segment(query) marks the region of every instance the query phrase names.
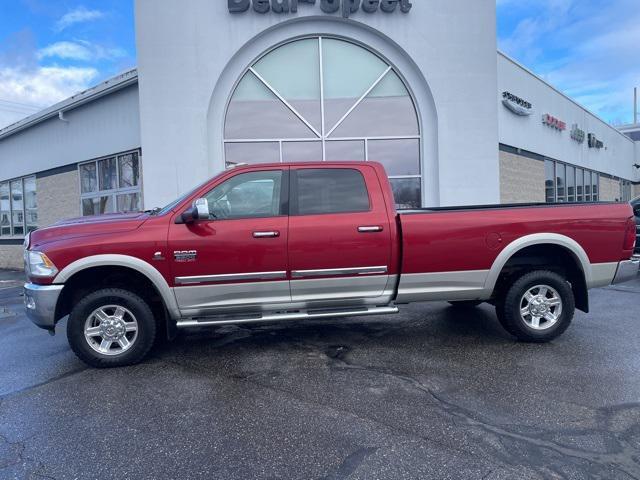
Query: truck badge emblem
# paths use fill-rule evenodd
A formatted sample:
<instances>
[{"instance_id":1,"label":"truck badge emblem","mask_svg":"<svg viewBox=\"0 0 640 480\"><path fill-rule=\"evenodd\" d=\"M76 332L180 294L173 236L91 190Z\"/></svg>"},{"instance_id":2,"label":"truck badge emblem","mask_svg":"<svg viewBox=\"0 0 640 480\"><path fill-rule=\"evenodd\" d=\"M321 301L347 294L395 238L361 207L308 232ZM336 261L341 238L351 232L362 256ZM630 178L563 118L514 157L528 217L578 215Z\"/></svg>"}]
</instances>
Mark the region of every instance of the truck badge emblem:
<instances>
[{"instance_id":1,"label":"truck badge emblem","mask_svg":"<svg viewBox=\"0 0 640 480\"><path fill-rule=\"evenodd\" d=\"M182 251L174 251L174 258L176 262L186 262L195 261L197 257L197 251L195 250L184 250Z\"/></svg>"}]
</instances>

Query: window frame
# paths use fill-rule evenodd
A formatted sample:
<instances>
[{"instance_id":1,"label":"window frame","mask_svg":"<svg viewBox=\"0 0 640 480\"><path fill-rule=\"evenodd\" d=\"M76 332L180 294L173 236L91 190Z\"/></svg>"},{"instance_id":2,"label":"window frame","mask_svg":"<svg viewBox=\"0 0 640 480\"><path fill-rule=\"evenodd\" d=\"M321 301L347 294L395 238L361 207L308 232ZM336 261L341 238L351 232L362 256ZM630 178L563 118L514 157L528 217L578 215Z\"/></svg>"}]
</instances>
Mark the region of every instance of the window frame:
<instances>
[{"instance_id":1,"label":"window frame","mask_svg":"<svg viewBox=\"0 0 640 480\"><path fill-rule=\"evenodd\" d=\"M326 215L334 215L357 214L369 213L373 211L373 205L371 196L365 176L360 168L350 167L332 166L325 168L312 167L306 168L295 168L290 170L289 206L289 212L290 216L303 217ZM298 171L318 170L322 171L335 170L347 170L356 171L361 177L367 194L368 206L367 210L354 210L337 212L299 213L298 195Z\"/></svg>"},{"instance_id":2,"label":"window frame","mask_svg":"<svg viewBox=\"0 0 640 480\"><path fill-rule=\"evenodd\" d=\"M268 168L261 170L252 170L248 172L239 172L235 175L229 176L214 186L197 197L198 198L206 198L213 190L238 177L244 175L265 172L281 172L281 180L279 206L279 215L257 216L248 216L228 218L210 218L198 221L205 223L210 222L235 221L239 220L256 219L277 218L289 216L290 180L290 171L287 166L286 168Z\"/></svg>"},{"instance_id":3,"label":"window frame","mask_svg":"<svg viewBox=\"0 0 640 480\"><path fill-rule=\"evenodd\" d=\"M77 167L78 175L78 189L80 197L79 202L79 214L81 217L85 216L83 212L83 200L100 198L105 197L111 197L114 207L114 212L99 213L93 215L102 215L107 214L120 213L118 207L118 196L129 194L138 194L140 210L144 210L142 158L141 149L135 149L104 156L91 160L78 163ZM131 187L120 187L120 157L137 153L138 163L138 185ZM99 161L115 159L115 177L116 189L101 190ZM82 166L93 164L95 168L96 180L96 190L91 192L82 192Z\"/></svg>"},{"instance_id":4,"label":"window frame","mask_svg":"<svg viewBox=\"0 0 640 480\"><path fill-rule=\"evenodd\" d=\"M553 166L553 192L554 198L553 202L547 201L547 188L546 184L547 180L545 167L545 180L544 189L545 203L564 203L568 204L575 203L596 203L600 201L600 181L601 173L581 166L559 161L546 157L544 159L546 167L546 162L550 162ZM567 173L570 169L573 170L574 186L574 201L569 202ZM564 194L561 198L558 193L558 167L564 170ZM594 185L596 188L595 200L592 191ZM587 200L586 187L590 188ZM588 176L589 180L588 186L585 182Z\"/></svg>"},{"instance_id":5,"label":"window frame","mask_svg":"<svg viewBox=\"0 0 640 480\"><path fill-rule=\"evenodd\" d=\"M6 184L8 188L9 198L9 235L2 234L2 227L0 227L0 240L8 240L23 239L31 232L39 228L38 221L34 227L30 230L27 220L27 210L31 211L35 210L37 216L39 210L37 200L37 176L34 174L24 176L0 181L0 185ZM23 234L14 234L14 206L11 184L15 182L20 182L22 195L22 208L18 210L15 210L16 213L22 213L22 222ZM25 180L32 179L34 180L36 199L36 207L28 209L25 194Z\"/></svg>"},{"instance_id":6,"label":"window frame","mask_svg":"<svg viewBox=\"0 0 640 480\"><path fill-rule=\"evenodd\" d=\"M242 71L228 96L224 111L224 117L221 128L224 164L228 167L234 165L227 162L227 144L257 143L274 143L278 145L279 155L278 163L288 163L283 160L283 143L292 142L321 142L322 154L321 162L328 162L326 152L326 143L345 141L364 141L364 161L369 162L369 141L384 140L418 140L418 174L404 175L389 175L388 179L418 179L420 191L420 208L424 205L425 193L425 173L423 167L423 127L415 96L408 83L399 70L391 61L366 45L353 39L329 34L310 34L289 39L274 45L260 54ZM228 138L225 130L229 109L233 98L238 86L247 75L253 75L271 91L275 93L274 87L265 79L254 71L254 67L264 58L272 52L283 46L295 42L309 39L318 41L320 84L321 128L319 132L308 123L304 116L295 110L285 98L276 95L285 106L315 134L308 138ZM328 39L342 41L360 47L376 57L386 64L387 68L371 87L356 102L333 128L327 128L325 124L325 103L323 70L324 66L322 39ZM332 136L333 132L361 103L378 84L391 73L397 75L407 92L415 113L418 131L416 135L362 136Z\"/></svg>"}]
</instances>

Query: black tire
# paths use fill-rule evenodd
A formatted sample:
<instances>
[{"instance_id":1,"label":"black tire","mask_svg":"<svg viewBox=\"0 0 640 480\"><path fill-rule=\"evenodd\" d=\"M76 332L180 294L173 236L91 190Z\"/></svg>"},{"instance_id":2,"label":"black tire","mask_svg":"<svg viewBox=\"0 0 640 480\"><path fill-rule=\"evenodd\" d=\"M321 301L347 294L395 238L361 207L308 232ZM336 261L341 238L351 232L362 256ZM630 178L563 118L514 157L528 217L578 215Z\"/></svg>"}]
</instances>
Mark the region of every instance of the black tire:
<instances>
[{"instance_id":1,"label":"black tire","mask_svg":"<svg viewBox=\"0 0 640 480\"><path fill-rule=\"evenodd\" d=\"M550 341L562 334L570 325L575 313L575 300L571 286L566 279L554 272L541 270L527 273L516 280L496 302L496 311L498 319L507 332L524 342L541 343ZM538 286L547 286L556 291L561 301L561 312L555 322L546 327L540 324L541 329L537 329L527 323L521 312L521 304L524 300L524 296L528 291Z\"/></svg>"},{"instance_id":2,"label":"black tire","mask_svg":"<svg viewBox=\"0 0 640 480\"><path fill-rule=\"evenodd\" d=\"M512 329L510 325L506 323L505 318L505 311L504 296L503 296L496 299L495 304L495 309L497 318L502 327L511 335L516 336L516 331Z\"/></svg>"},{"instance_id":3,"label":"black tire","mask_svg":"<svg viewBox=\"0 0 640 480\"><path fill-rule=\"evenodd\" d=\"M471 301L449 301L448 303L453 307L466 309L467 308L474 308L480 305L485 302L479 300L473 301L469 300Z\"/></svg>"},{"instance_id":4,"label":"black tire","mask_svg":"<svg viewBox=\"0 0 640 480\"><path fill-rule=\"evenodd\" d=\"M73 308L69 316L67 327L67 337L70 345L75 354L84 362L92 367L101 368L118 367L136 364L143 360L153 345L156 335L156 322L150 307L141 297L127 290L116 288L107 288L92 292L80 300ZM91 314L98 309L110 305L117 305L125 308L134 316L137 323L136 333L130 347L125 351L111 355L103 354L97 351L90 345L90 341L85 338L85 323ZM96 341L103 338L97 335Z\"/></svg>"}]
</instances>

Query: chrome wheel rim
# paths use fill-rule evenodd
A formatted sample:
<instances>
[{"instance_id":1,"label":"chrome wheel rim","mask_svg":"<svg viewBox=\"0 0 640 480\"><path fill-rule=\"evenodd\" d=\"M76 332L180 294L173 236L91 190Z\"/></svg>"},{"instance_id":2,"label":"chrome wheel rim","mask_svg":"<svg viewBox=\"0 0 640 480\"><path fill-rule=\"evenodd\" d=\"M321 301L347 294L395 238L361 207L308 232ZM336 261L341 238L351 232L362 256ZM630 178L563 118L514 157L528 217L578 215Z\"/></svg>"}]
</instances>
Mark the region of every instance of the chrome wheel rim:
<instances>
[{"instance_id":1,"label":"chrome wheel rim","mask_svg":"<svg viewBox=\"0 0 640 480\"><path fill-rule=\"evenodd\" d=\"M562 300L558 292L553 287L546 285L537 285L528 289L526 293L522 296L520 304L520 314L523 321L531 328L535 330L545 330L550 328L557 323L562 313Z\"/></svg>"},{"instance_id":2,"label":"chrome wheel rim","mask_svg":"<svg viewBox=\"0 0 640 480\"><path fill-rule=\"evenodd\" d=\"M119 305L106 305L98 308L91 313L85 321L84 332L85 339L91 348L98 353L110 356L121 355L132 347L136 342L138 335L138 323L136 318L131 311L124 307Z\"/></svg>"}]
</instances>

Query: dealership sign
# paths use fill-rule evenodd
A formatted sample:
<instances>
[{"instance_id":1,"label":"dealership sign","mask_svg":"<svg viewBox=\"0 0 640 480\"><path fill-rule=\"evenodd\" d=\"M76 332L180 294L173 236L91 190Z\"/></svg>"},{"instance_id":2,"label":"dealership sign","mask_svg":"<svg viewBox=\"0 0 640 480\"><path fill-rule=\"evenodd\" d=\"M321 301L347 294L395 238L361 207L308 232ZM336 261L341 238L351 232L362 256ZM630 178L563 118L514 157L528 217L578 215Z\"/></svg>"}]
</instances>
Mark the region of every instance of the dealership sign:
<instances>
[{"instance_id":1,"label":"dealership sign","mask_svg":"<svg viewBox=\"0 0 640 480\"><path fill-rule=\"evenodd\" d=\"M593 148L600 149L604 148L604 143L600 140L598 140L595 134L589 132L588 137L588 144L589 148Z\"/></svg>"},{"instance_id":2,"label":"dealership sign","mask_svg":"<svg viewBox=\"0 0 640 480\"><path fill-rule=\"evenodd\" d=\"M549 114L544 114L542 118L542 123L554 129L559 131L563 131L567 129L566 123L553 116Z\"/></svg>"},{"instance_id":3,"label":"dealership sign","mask_svg":"<svg viewBox=\"0 0 640 480\"><path fill-rule=\"evenodd\" d=\"M577 142L581 144L585 141L586 136L586 132L583 130L579 128L578 124L573 124L572 129L570 133L571 138Z\"/></svg>"},{"instance_id":4,"label":"dealership sign","mask_svg":"<svg viewBox=\"0 0 640 480\"><path fill-rule=\"evenodd\" d=\"M533 112L533 107L531 103L509 92L505 91L502 95L503 98L502 102L504 106L517 115L522 116L530 116Z\"/></svg>"},{"instance_id":5,"label":"dealership sign","mask_svg":"<svg viewBox=\"0 0 640 480\"><path fill-rule=\"evenodd\" d=\"M411 10L412 6L411 0L228 0L228 8L230 13L242 13L247 11L252 7L255 12L264 14L270 11L280 14L297 13L299 5L314 5L318 4L322 12L329 14L340 12L344 18L348 18L351 14L355 13L359 10L369 13L374 13L379 10L386 13L392 13L398 9L403 13L407 13Z\"/></svg>"}]
</instances>

